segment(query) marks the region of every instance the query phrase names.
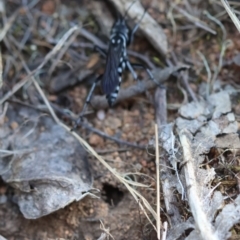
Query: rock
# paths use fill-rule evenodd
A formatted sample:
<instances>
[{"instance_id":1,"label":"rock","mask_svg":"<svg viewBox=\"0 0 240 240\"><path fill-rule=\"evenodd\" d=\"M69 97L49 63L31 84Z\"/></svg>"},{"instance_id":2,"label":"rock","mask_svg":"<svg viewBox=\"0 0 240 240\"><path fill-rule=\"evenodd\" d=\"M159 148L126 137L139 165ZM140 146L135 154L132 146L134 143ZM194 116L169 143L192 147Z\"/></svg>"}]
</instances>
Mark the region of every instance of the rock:
<instances>
[{"instance_id":1,"label":"rock","mask_svg":"<svg viewBox=\"0 0 240 240\"><path fill-rule=\"evenodd\" d=\"M97 118L101 121L103 121L105 119L106 115L104 110L99 110L97 113Z\"/></svg>"},{"instance_id":2,"label":"rock","mask_svg":"<svg viewBox=\"0 0 240 240\"><path fill-rule=\"evenodd\" d=\"M105 120L105 124L104 122L105 126L106 126L114 130L122 126L122 122L119 118L113 117L109 117Z\"/></svg>"},{"instance_id":3,"label":"rock","mask_svg":"<svg viewBox=\"0 0 240 240\"><path fill-rule=\"evenodd\" d=\"M100 147L104 145L104 141L103 138L96 134L91 134L89 140L89 144L93 145L94 146Z\"/></svg>"},{"instance_id":4,"label":"rock","mask_svg":"<svg viewBox=\"0 0 240 240\"><path fill-rule=\"evenodd\" d=\"M15 189L15 198L18 205L25 218L32 219L36 219L62 208L74 201L78 201L88 194L87 192L92 188L92 176L88 162L86 150L80 144L70 133L60 126L55 123L51 118L45 115L40 117L38 112L27 108L23 110L18 107L13 115L13 117L21 122L21 127L7 135L4 140L7 145L2 142L1 146L3 150L10 145L16 152L8 162L4 157L0 158L0 175L4 181ZM29 119L37 113L37 118ZM7 133L7 122L4 128ZM9 117L9 111L14 111L9 107L8 114ZM21 118L21 112L25 114ZM29 121L25 121L27 116Z\"/></svg>"},{"instance_id":5,"label":"rock","mask_svg":"<svg viewBox=\"0 0 240 240\"><path fill-rule=\"evenodd\" d=\"M12 129L13 130L17 129L19 125L18 124L17 122L13 121L13 123L12 121L10 125Z\"/></svg>"}]
</instances>

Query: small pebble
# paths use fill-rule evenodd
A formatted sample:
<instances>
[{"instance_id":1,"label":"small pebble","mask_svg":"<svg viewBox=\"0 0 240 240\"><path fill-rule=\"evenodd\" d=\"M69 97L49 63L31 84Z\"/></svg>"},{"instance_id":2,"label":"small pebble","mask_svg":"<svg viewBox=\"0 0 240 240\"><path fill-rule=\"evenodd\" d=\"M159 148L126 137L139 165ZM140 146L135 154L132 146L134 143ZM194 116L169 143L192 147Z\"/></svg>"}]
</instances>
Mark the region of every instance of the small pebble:
<instances>
[{"instance_id":1,"label":"small pebble","mask_svg":"<svg viewBox=\"0 0 240 240\"><path fill-rule=\"evenodd\" d=\"M89 143L94 146L103 146L103 142L104 143L102 138L96 134L91 134L91 135L89 139Z\"/></svg>"},{"instance_id":2,"label":"small pebble","mask_svg":"<svg viewBox=\"0 0 240 240\"><path fill-rule=\"evenodd\" d=\"M126 155L127 157L131 157L132 156L132 152L128 151L127 150Z\"/></svg>"},{"instance_id":3,"label":"small pebble","mask_svg":"<svg viewBox=\"0 0 240 240\"><path fill-rule=\"evenodd\" d=\"M142 169L142 165L138 163L134 165L137 172L140 172Z\"/></svg>"},{"instance_id":4,"label":"small pebble","mask_svg":"<svg viewBox=\"0 0 240 240\"><path fill-rule=\"evenodd\" d=\"M118 162L122 162L122 160L119 156L115 158L115 161Z\"/></svg>"},{"instance_id":5,"label":"small pebble","mask_svg":"<svg viewBox=\"0 0 240 240\"><path fill-rule=\"evenodd\" d=\"M18 124L17 122L13 121L10 125L13 130L17 129L19 125Z\"/></svg>"},{"instance_id":6,"label":"small pebble","mask_svg":"<svg viewBox=\"0 0 240 240\"><path fill-rule=\"evenodd\" d=\"M122 122L119 118L115 117L108 117L105 121L105 123L104 121L105 126L109 127L114 130L122 126Z\"/></svg>"},{"instance_id":7,"label":"small pebble","mask_svg":"<svg viewBox=\"0 0 240 240\"><path fill-rule=\"evenodd\" d=\"M147 164L146 160L142 160L140 161L142 166L145 167L147 166Z\"/></svg>"},{"instance_id":8,"label":"small pebble","mask_svg":"<svg viewBox=\"0 0 240 240\"><path fill-rule=\"evenodd\" d=\"M97 113L97 118L101 121L103 121L104 120L106 115L104 110L99 110Z\"/></svg>"},{"instance_id":9,"label":"small pebble","mask_svg":"<svg viewBox=\"0 0 240 240\"><path fill-rule=\"evenodd\" d=\"M113 152L112 156L115 158L119 156L119 154L116 150L116 152Z\"/></svg>"},{"instance_id":10,"label":"small pebble","mask_svg":"<svg viewBox=\"0 0 240 240\"><path fill-rule=\"evenodd\" d=\"M104 130L104 131L107 135L112 136L115 134L115 131L108 127L107 126Z\"/></svg>"},{"instance_id":11,"label":"small pebble","mask_svg":"<svg viewBox=\"0 0 240 240\"><path fill-rule=\"evenodd\" d=\"M7 188L5 186L1 186L3 187L0 187L0 195L2 195L6 194Z\"/></svg>"},{"instance_id":12,"label":"small pebble","mask_svg":"<svg viewBox=\"0 0 240 240\"><path fill-rule=\"evenodd\" d=\"M89 211L90 214L93 214L94 213L94 209L91 208Z\"/></svg>"},{"instance_id":13,"label":"small pebble","mask_svg":"<svg viewBox=\"0 0 240 240\"><path fill-rule=\"evenodd\" d=\"M7 196L5 195L0 195L0 204L3 204L7 202Z\"/></svg>"}]
</instances>

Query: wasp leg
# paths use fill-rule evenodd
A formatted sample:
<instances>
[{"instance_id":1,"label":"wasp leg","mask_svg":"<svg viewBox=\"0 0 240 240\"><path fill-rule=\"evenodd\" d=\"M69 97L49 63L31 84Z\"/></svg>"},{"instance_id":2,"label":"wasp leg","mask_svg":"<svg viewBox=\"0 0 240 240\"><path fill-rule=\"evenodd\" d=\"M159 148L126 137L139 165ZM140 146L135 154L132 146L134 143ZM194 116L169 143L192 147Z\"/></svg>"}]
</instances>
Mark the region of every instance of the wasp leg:
<instances>
[{"instance_id":1,"label":"wasp leg","mask_svg":"<svg viewBox=\"0 0 240 240\"><path fill-rule=\"evenodd\" d=\"M162 84L158 83L149 69L144 66L144 65L136 63L131 63L132 68L138 69L142 69L146 71L149 77L157 86L161 88L165 88Z\"/></svg>"},{"instance_id":2,"label":"wasp leg","mask_svg":"<svg viewBox=\"0 0 240 240\"><path fill-rule=\"evenodd\" d=\"M84 114L87 108L88 104L89 104L94 91L97 83L101 80L102 76L101 74L94 82L88 94L86 99L82 110L78 117L75 121L73 128L70 130L73 131L77 128L79 124L82 120Z\"/></svg>"},{"instance_id":3,"label":"wasp leg","mask_svg":"<svg viewBox=\"0 0 240 240\"><path fill-rule=\"evenodd\" d=\"M136 81L139 80L137 75L133 68L132 62L131 64L128 60L125 60L125 64L127 68L131 73L135 81L136 79Z\"/></svg>"},{"instance_id":4,"label":"wasp leg","mask_svg":"<svg viewBox=\"0 0 240 240\"><path fill-rule=\"evenodd\" d=\"M98 52L105 58L107 58L107 51L104 49L100 47L95 45L94 48L94 50Z\"/></svg>"}]
</instances>

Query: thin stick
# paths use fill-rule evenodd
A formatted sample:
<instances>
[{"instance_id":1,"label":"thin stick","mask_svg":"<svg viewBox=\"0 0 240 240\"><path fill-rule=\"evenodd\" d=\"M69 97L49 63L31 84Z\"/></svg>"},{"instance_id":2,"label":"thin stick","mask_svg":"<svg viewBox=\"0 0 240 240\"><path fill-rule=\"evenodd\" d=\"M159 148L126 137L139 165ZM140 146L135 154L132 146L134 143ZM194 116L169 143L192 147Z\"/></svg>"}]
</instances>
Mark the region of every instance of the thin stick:
<instances>
[{"instance_id":1,"label":"thin stick","mask_svg":"<svg viewBox=\"0 0 240 240\"><path fill-rule=\"evenodd\" d=\"M208 63L204 55L199 51L197 51L197 53L200 57L203 62L207 72L208 77L207 80L207 91L206 95L209 96L211 89L210 91L210 87L212 76L211 71Z\"/></svg>"},{"instance_id":2,"label":"thin stick","mask_svg":"<svg viewBox=\"0 0 240 240\"><path fill-rule=\"evenodd\" d=\"M221 22L222 21L220 21L215 17L210 14L207 10L204 10L203 12L207 17L218 25L219 25L221 29L223 34L222 37L222 41L224 42L226 40L227 34L226 30L224 26Z\"/></svg>"},{"instance_id":3,"label":"thin stick","mask_svg":"<svg viewBox=\"0 0 240 240\"><path fill-rule=\"evenodd\" d=\"M157 234L158 240L160 240L160 227L161 223L160 210L160 172L159 167L160 169L159 160L159 146L158 137L159 139L158 132L158 127L156 123L155 124L155 145L156 151L156 173L157 189Z\"/></svg>"},{"instance_id":4,"label":"thin stick","mask_svg":"<svg viewBox=\"0 0 240 240\"><path fill-rule=\"evenodd\" d=\"M133 148L137 148L139 149L146 150L147 146L137 144L126 141L123 140L112 136L110 136L99 130L93 127L86 123L81 123L81 126L86 129L106 139L112 140L113 141L121 145L125 145ZM39 111L51 113L48 107L44 105L38 106L34 106L18 100L14 99L15 100L8 100L8 102L11 102L32 108ZM52 103L50 103L51 106L55 111L64 116L68 119L74 121L76 118L76 116L71 116L75 114L64 111L63 109ZM119 152L126 151L130 150L127 148L121 148L123 149L103 150L96 150L97 152L102 154L111 152L115 152L117 151ZM0 121L1 123L1 119L0 117Z\"/></svg>"},{"instance_id":5,"label":"thin stick","mask_svg":"<svg viewBox=\"0 0 240 240\"><path fill-rule=\"evenodd\" d=\"M8 21L5 22L4 25L3 29L1 29L0 36L0 42L2 42L2 41L6 35L8 31L11 27L13 23L18 16L21 11L26 11L34 7L39 1L40 0L35 0L37 1L34 1L27 6L25 7L21 7L14 12L8 20Z\"/></svg>"},{"instance_id":6,"label":"thin stick","mask_svg":"<svg viewBox=\"0 0 240 240\"><path fill-rule=\"evenodd\" d=\"M169 222L172 226L177 225L181 220L181 216L177 207L174 203L177 202L176 196L175 195L171 188L171 184L169 180L169 179L164 177L161 180L162 187L163 197L165 204L166 211L169 216L171 220ZM155 96L155 103L156 121L157 125L158 123L159 132L163 133L165 132L169 132L169 124L167 124L167 111L166 90L164 89L159 89L159 87L156 91ZM171 131L172 152L172 156L168 154L164 154L161 158L161 163L160 176L170 176L172 175L171 170L175 170L177 177L178 173L175 167L173 168L169 166L172 157L176 160L174 147L175 141L175 137ZM159 139L162 144L164 149L164 142L163 142L166 138L164 137L165 133L164 135L160 134ZM181 185L182 187L181 181L179 181Z\"/></svg>"},{"instance_id":7,"label":"thin stick","mask_svg":"<svg viewBox=\"0 0 240 240\"><path fill-rule=\"evenodd\" d=\"M193 101L197 102L198 101L196 96L189 84L188 77L189 76L188 71L186 71L182 72L184 71L180 72L180 76L182 80L182 81L191 97Z\"/></svg>"},{"instance_id":8,"label":"thin stick","mask_svg":"<svg viewBox=\"0 0 240 240\"><path fill-rule=\"evenodd\" d=\"M1 29L0 37L0 41L2 41L6 35L8 31L11 27L13 23L17 17L19 13L19 9L17 10L16 10L4 25L4 27L5 28Z\"/></svg>"},{"instance_id":9,"label":"thin stick","mask_svg":"<svg viewBox=\"0 0 240 240\"><path fill-rule=\"evenodd\" d=\"M94 133L98 134L98 135L111 140L114 141L119 144L125 145L136 148L145 150L147 147L148 146L140 145L136 144L125 141L118 138L117 138L107 135L103 132L97 129L92 127L86 123L81 123L81 126L84 128L89 130Z\"/></svg>"}]
</instances>

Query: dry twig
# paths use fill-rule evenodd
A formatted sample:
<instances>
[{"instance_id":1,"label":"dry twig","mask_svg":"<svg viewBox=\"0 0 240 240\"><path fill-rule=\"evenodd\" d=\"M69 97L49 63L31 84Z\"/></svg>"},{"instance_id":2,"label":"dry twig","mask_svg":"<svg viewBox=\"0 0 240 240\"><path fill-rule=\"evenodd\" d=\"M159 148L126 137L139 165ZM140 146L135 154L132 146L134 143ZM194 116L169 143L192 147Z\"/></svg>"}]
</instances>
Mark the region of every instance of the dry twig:
<instances>
[{"instance_id":1,"label":"dry twig","mask_svg":"<svg viewBox=\"0 0 240 240\"><path fill-rule=\"evenodd\" d=\"M90 126L89 124L85 123L81 123L81 126L86 129L90 130L91 132L95 133L104 138L109 139L121 145L125 145L136 148L145 150L147 146L140 145L128 142L112 136L110 136L99 130Z\"/></svg>"},{"instance_id":2,"label":"dry twig","mask_svg":"<svg viewBox=\"0 0 240 240\"><path fill-rule=\"evenodd\" d=\"M146 146L137 144L126 141L123 140L116 137L110 136L103 132L91 126L87 123L83 122L81 122L81 127L82 127L106 139L112 140L113 141L121 145L125 145L134 148L136 148L144 150L148 147ZM27 107L32 108L36 110L49 113L49 108L44 105L42 106L34 106L18 100L9 100L9 102L14 102L12 103L20 104ZM75 120L77 116L71 116L74 114L70 114L63 109L52 103L50 103L51 106L56 112L70 120L73 121ZM102 154L104 153L108 153L118 151L126 151L129 149L124 148L122 149L102 150L97 151L97 152ZM0 123L1 121L1 120L5 115L5 113L3 117L1 114L0 119ZM7 106L7 104L5 108L4 106L4 110Z\"/></svg>"},{"instance_id":3,"label":"dry twig","mask_svg":"<svg viewBox=\"0 0 240 240\"><path fill-rule=\"evenodd\" d=\"M171 176L171 171L169 166L169 162L168 155L166 154L165 153L161 159L162 164L161 165L161 173L160 171L161 176L162 188L164 199L166 211L169 216L169 219L171 219L170 225L174 225L179 223L180 221L181 223L181 216L178 209L174 203L177 202L176 196L174 195L168 178L163 176ZM155 104L156 120L159 130L159 132L163 132L168 131L167 126L167 111L166 94L166 90L162 89L157 89L156 93L155 94Z\"/></svg>"},{"instance_id":4,"label":"dry twig","mask_svg":"<svg viewBox=\"0 0 240 240\"><path fill-rule=\"evenodd\" d=\"M120 91L116 102L119 102L132 97L136 95L141 94L157 86L156 85L152 80L149 81L142 81L135 84L126 89L121 89ZM153 73L154 76L157 82L160 84L167 80L170 76L173 73L180 70L185 69L187 68L183 66L178 66L180 67L169 67L162 70L158 69L156 69ZM107 108L108 104L106 98L103 96L95 96L91 101L91 105L95 108Z\"/></svg>"}]
</instances>

